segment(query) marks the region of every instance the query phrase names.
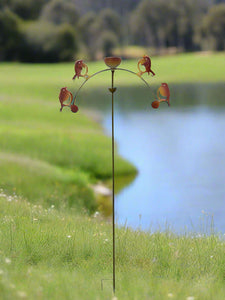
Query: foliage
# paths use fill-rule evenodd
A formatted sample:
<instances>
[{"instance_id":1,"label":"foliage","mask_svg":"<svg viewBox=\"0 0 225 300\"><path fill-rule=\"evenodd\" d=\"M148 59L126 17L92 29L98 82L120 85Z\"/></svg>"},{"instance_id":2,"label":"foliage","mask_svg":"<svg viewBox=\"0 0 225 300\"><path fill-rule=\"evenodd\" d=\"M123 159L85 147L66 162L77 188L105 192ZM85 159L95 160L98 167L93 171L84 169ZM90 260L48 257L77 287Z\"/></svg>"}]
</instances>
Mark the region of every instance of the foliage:
<instances>
[{"instance_id":1,"label":"foliage","mask_svg":"<svg viewBox=\"0 0 225 300\"><path fill-rule=\"evenodd\" d=\"M200 5L200 1L188 0L183 1L175 0L169 2L164 0L157 1L151 0L143 0L131 16L130 25L131 23L131 29L135 41L144 45L154 46L158 48L163 47L181 47L185 50L195 50L194 40L195 24L198 23L202 16L204 10L206 9L207 5Z\"/></svg>"},{"instance_id":2,"label":"foliage","mask_svg":"<svg viewBox=\"0 0 225 300\"><path fill-rule=\"evenodd\" d=\"M112 52L114 48L118 45L118 40L116 34L111 31L108 31L106 30L102 32L99 37L98 40L99 49L103 51L105 57L106 56L112 56Z\"/></svg>"},{"instance_id":3,"label":"foliage","mask_svg":"<svg viewBox=\"0 0 225 300\"><path fill-rule=\"evenodd\" d=\"M49 2L43 7L41 14L41 19L46 20L44 21L52 22L55 24L70 23L68 24L74 25L78 22L79 16L79 14L77 10L75 5L71 2L59 0L53 0Z\"/></svg>"},{"instance_id":4,"label":"foliage","mask_svg":"<svg viewBox=\"0 0 225 300\"><path fill-rule=\"evenodd\" d=\"M36 1L30 0L9 0L4 4L9 6L11 10L15 13L20 17L25 20L33 20L38 18L43 5L45 4L46 0L34 0Z\"/></svg>"},{"instance_id":5,"label":"foliage","mask_svg":"<svg viewBox=\"0 0 225 300\"><path fill-rule=\"evenodd\" d=\"M119 15L113 10L108 8L109 9L102 10L99 15L98 25L99 29L99 31L103 30L107 30L112 32L119 38L121 35L121 24Z\"/></svg>"},{"instance_id":6,"label":"foliage","mask_svg":"<svg viewBox=\"0 0 225 300\"><path fill-rule=\"evenodd\" d=\"M125 0L121 3L117 0L112 0L108 1L100 0L93 1L87 0L69 0L65 1L61 0L11 0L9 1L1 0L0 5L2 9L9 9L21 18L27 24L23 27L29 27L30 21L35 19L40 28L38 35L38 40L45 40L47 35L45 32L43 24L50 23L57 25L66 24L71 24L69 41L72 41L72 29L74 32L74 42L68 42L69 46L68 51L64 48L62 55L57 39L56 29L52 30L52 34L49 39L50 49L55 44L55 50L48 51L48 54L44 55L42 47L33 39L28 38L28 31L35 31L32 24L31 29L21 30L15 24L13 32L9 31L10 37L7 36L6 40L11 40L8 58L4 55L1 55L0 60L12 60L16 59L24 61L37 61L48 62L63 60L71 60L76 57L76 53L82 53L82 56L93 60L100 57L101 54L106 55L112 52L112 48L119 42L120 46L131 44L136 46L140 45L150 47L158 53L163 53L165 49L177 49L181 51L210 50L208 49L224 50L224 35L222 30L214 29L218 26L217 17L218 12L207 12L212 8L220 1L212 0L173 0L169 1L165 0L143 0L133 1ZM17 55L21 45L16 36L15 32L22 36L21 40L23 56ZM8 42L6 46L2 45L2 53L8 53L7 48ZM36 58L39 50L41 54L38 60ZM223 16L220 11L221 17L221 27L223 28L222 20ZM46 29L49 34L50 30L48 24ZM106 31L111 35L106 37ZM24 57L30 57L26 60ZM43 38L39 37L43 34ZM110 51L106 50L108 47ZM74 50L72 55L73 46Z\"/></svg>"},{"instance_id":7,"label":"foliage","mask_svg":"<svg viewBox=\"0 0 225 300\"><path fill-rule=\"evenodd\" d=\"M13 60L17 58L18 58L18 52L20 45L21 34L19 29L20 21L19 17L13 13L8 9L3 9L0 13L0 60Z\"/></svg>"},{"instance_id":8,"label":"foliage","mask_svg":"<svg viewBox=\"0 0 225 300\"><path fill-rule=\"evenodd\" d=\"M118 14L123 17L134 9L136 8L136 6L143 0L137 0L133 1L129 0L123 0L122 2L119 0L94 0L96 1L90 0L70 0L72 1L76 4L82 14L83 15L91 11L97 13L99 13L102 9L106 9L108 8L112 9Z\"/></svg>"},{"instance_id":9,"label":"foliage","mask_svg":"<svg viewBox=\"0 0 225 300\"><path fill-rule=\"evenodd\" d=\"M86 46L87 50L86 50L90 58L95 58L97 51L103 51L104 56L108 56L112 54L112 50L117 44L119 39L122 35L121 34L120 19L118 15L111 9L106 9L101 11L100 15L96 15L92 12L89 13L81 17L80 21L78 25L81 39Z\"/></svg>"},{"instance_id":10,"label":"foliage","mask_svg":"<svg viewBox=\"0 0 225 300\"><path fill-rule=\"evenodd\" d=\"M202 29L202 33L204 37L209 43L212 49L217 50L224 50L225 48L225 3L221 3L211 8L206 16L204 17L203 22Z\"/></svg>"},{"instance_id":11,"label":"foliage","mask_svg":"<svg viewBox=\"0 0 225 300\"><path fill-rule=\"evenodd\" d=\"M76 54L77 50L77 42L75 33L72 27L67 24L63 24L59 26L55 26L54 24L46 22L36 21L38 22L31 22L24 25L22 29L23 37L22 47L21 54L21 60L27 62L53 62L67 60L72 60Z\"/></svg>"},{"instance_id":12,"label":"foliage","mask_svg":"<svg viewBox=\"0 0 225 300\"><path fill-rule=\"evenodd\" d=\"M81 17L78 24L78 30L80 34L80 39L86 47L85 47L89 58L94 61L96 53L97 49L96 46L96 42L97 30L95 21L96 19L96 14L92 12L90 12Z\"/></svg>"},{"instance_id":13,"label":"foliage","mask_svg":"<svg viewBox=\"0 0 225 300\"><path fill-rule=\"evenodd\" d=\"M58 60L61 61L70 61L76 57L76 53L78 52L78 40L77 35L73 28L70 25L66 24L62 24L58 29L57 37L56 39L58 46L57 50L58 54Z\"/></svg>"}]
</instances>

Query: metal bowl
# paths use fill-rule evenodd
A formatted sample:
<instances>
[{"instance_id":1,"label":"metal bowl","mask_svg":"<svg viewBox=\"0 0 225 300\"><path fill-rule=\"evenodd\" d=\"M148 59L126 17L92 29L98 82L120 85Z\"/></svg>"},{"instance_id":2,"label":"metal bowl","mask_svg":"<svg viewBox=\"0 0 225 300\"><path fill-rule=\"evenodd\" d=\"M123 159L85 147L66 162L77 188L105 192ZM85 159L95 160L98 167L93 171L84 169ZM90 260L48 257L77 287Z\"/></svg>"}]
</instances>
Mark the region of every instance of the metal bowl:
<instances>
[{"instance_id":1,"label":"metal bowl","mask_svg":"<svg viewBox=\"0 0 225 300\"><path fill-rule=\"evenodd\" d=\"M120 65L121 61L121 58L119 57L105 57L104 60L105 64L109 67L111 68L115 68Z\"/></svg>"}]
</instances>

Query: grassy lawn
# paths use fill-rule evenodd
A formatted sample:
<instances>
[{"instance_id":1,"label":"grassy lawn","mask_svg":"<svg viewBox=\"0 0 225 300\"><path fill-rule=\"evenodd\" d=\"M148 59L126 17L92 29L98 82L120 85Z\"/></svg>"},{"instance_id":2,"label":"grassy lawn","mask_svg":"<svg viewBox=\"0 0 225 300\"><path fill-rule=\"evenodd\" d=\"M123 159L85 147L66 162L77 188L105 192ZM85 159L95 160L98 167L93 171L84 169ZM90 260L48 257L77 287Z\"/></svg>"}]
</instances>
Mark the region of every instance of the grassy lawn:
<instances>
[{"instance_id":1,"label":"grassy lawn","mask_svg":"<svg viewBox=\"0 0 225 300\"><path fill-rule=\"evenodd\" d=\"M111 226L99 217L78 214L73 211L59 211L52 205L45 209L40 205L33 205L15 196L8 197L1 190L0 197L0 236L1 240L0 253L0 299L80 299L90 300L112 299L112 282L108 280L103 282L103 292L101 288L101 279L112 279L112 251ZM116 292L118 299L129 300L143 300L186 299L219 300L224 299L225 291L225 272L224 240L218 236L190 235L177 236L170 232L160 233L133 231L128 228L124 227L116 230Z\"/></svg>"},{"instance_id":2,"label":"grassy lawn","mask_svg":"<svg viewBox=\"0 0 225 300\"><path fill-rule=\"evenodd\" d=\"M5 95L13 97L13 101L23 100L25 98L39 99L41 105L42 101L56 101L58 91L63 85L75 89L80 85L83 79L78 80L74 83L72 80L74 73L73 63L51 64L36 65L13 63L11 64L5 63L0 64L1 95ZM164 81L170 83L194 83L225 82L225 72L224 67L225 53L209 54L193 53L195 54L181 54L174 56L152 57L152 68L157 75L153 78L145 74L143 77L153 84L159 84ZM116 74L116 84L125 85L141 85L135 76L122 72ZM105 76L103 72L103 75L97 77L89 82L89 86L94 87L101 87L110 84L110 76ZM103 61L93 62L88 63L89 71L89 75L106 67ZM120 68L127 68L135 72L137 71L137 60L122 61ZM23 99L17 99L21 97L22 95Z\"/></svg>"},{"instance_id":3,"label":"grassy lawn","mask_svg":"<svg viewBox=\"0 0 225 300\"><path fill-rule=\"evenodd\" d=\"M75 206L93 211L97 208L95 198L90 185L100 180L104 180L111 177L111 139L106 137L100 124L92 120L81 113L75 115L65 109L61 114L59 110L58 94L60 87L55 82L56 74L61 75L60 65L57 71L57 65L51 66L42 65L38 66L32 65L0 64L2 80L0 90L0 178L1 186L6 192L11 193L15 192L33 202L41 204L50 204L53 200L56 206ZM135 168L128 162L116 155L117 175L124 176L136 172ZM46 75L49 70L48 83L42 74Z\"/></svg>"},{"instance_id":4,"label":"grassy lawn","mask_svg":"<svg viewBox=\"0 0 225 300\"><path fill-rule=\"evenodd\" d=\"M91 185L101 180L108 180L111 176L111 139L106 137L100 124L96 122L94 112L92 119L83 112L75 115L66 109L60 114L58 96L60 88L66 86L75 91L83 80L71 81L74 74L73 63L36 65L13 63L0 63L0 70L0 241L0 299L112 299L111 281L104 281L104 291L101 291L101 279L108 279L112 278L111 227L107 221L91 214L97 210L97 203ZM224 242L219 236L177 236L170 233L154 233L134 231L124 227L116 230L117 247L117 299L149 300L184 299L222 300L225 296L225 271ZM156 86L162 82L174 83L225 82L224 58L225 53L208 55L192 54L152 58L152 68L158 76L149 77L149 82ZM116 155L116 175L121 176L133 175L137 170L128 162ZM120 72L116 76L116 87L143 84L135 76ZM86 84L91 90L110 87L110 76L100 75ZM121 67L137 71L137 60L122 61ZM88 64L91 74L105 67L103 62L92 62Z\"/></svg>"}]
</instances>

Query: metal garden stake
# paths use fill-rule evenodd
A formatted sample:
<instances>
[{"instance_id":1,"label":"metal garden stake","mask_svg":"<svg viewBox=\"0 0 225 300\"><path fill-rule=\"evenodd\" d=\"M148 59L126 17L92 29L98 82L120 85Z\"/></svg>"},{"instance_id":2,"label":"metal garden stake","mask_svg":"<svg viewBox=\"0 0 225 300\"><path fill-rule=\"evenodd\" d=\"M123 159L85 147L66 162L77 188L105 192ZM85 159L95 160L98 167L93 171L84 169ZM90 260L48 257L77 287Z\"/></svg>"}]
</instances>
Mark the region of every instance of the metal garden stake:
<instances>
[{"instance_id":1,"label":"metal garden stake","mask_svg":"<svg viewBox=\"0 0 225 300\"><path fill-rule=\"evenodd\" d=\"M78 113L78 106L75 104L77 99L78 94L83 86L92 78L97 75L103 72L111 71L111 86L109 90L112 96L112 225L113 247L112 251L113 257L113 291L115 295L116 283L116 278L115 245L115 176L114 153L114 94L116 90L116 87L114 87L114 75L116 71L125 71L135 75L139 78L151 89L148 83L142 76L144 73L155 75L151 68L151 61L150 57L145 55L138 62L138 72L134 72L127 69L122 68L118 68L121 62L121 58L117 57L106 57L104 61L108 68L101 70L97 72L92 75L88 75L88 66L81 60L77 60L75 63L75 74L73 80L76 78L83 77L85 80L74 95L65 87L61 88L59 95L59 100L61 104L61 112L64 106L69 107L73 113ZM154 100L151 104L154 109L158 109L160 102L166 102L170 107L169 97L170 99L170 92L167 83L162 83L158 90Z\"/></svg>"}]
</instances>

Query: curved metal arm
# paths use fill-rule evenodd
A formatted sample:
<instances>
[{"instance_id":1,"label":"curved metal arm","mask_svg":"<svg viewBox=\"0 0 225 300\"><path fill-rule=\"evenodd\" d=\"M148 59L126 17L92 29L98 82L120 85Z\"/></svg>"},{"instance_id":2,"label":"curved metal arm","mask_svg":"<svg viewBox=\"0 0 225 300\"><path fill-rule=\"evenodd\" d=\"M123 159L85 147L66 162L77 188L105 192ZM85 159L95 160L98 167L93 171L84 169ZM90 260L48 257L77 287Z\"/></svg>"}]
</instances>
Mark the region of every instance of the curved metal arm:
<instances>
[{"instance_id":1,"label":"curved metal arm","mask_svg":"<svg viewBox=\"0 0 225 300\"><path fill-rule=\"evenodd\" d=\"M88 80L101 73L107 71L111 71L112 69L110 68L108 68L97 72L92 75L89 76L82 84L79 88L74 96L73 100L71 104L74 104L75 100L76 99L78 94L83 86L85 85ZM115 70L125 71L135 75L142 80L145 84L151 91L151 92L155 98L155 95L152 90L150 86L145 79L144 79L136 73L127 69L121 68L115 68L113 70L117 71Z\"/></svg>"},{"instance_id":2,"label":"curved metal arm","mask_svg":"<svg viewBox=\"0 0 225 300\"><path fill-rule=\"evenodd\" d=\"M155 95L152 90L150 86L146 80L140 76L139 75L139 74L134 72L127 69L120 68L116 68L116 70L119 70L128 72L137 76L139 77L137 78L140 78L146 85L151 91L154 96L155 96Z\"/></svg>"},{"instance_id":3,"label":"curved metal arm","mask_svg":"<svg viewBox=\"0 0 225 300\"><path fill-rule=\"evenodd\" d=\"M92 75L91 75L87 78L86 79L79 88L74 96L72 103L73 105L78 94L81 89L86 83L88 80L97 75L100 73L111 70L110 68L106 69L105 69L97 72Z\"/></svg>"}]
</instances>

